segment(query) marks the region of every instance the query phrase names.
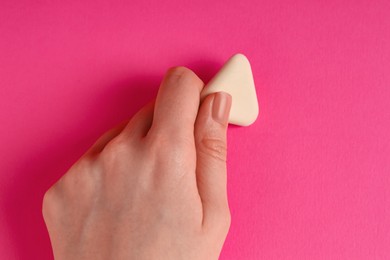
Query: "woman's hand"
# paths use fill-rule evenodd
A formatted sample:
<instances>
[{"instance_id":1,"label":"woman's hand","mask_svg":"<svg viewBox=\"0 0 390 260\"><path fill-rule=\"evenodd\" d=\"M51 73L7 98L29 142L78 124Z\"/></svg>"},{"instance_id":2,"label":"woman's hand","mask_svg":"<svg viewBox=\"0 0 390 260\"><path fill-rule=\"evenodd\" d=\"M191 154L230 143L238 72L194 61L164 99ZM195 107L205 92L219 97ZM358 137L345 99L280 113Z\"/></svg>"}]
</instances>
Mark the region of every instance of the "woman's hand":
<instances>
[{"instance_id":1,"label":"woman's hand","mask_svg":"<svg viewBox=\"0 0 390 260\"><path fill-rule=\"evenodd\" d=\"M200 93L205 85L189 68L177 67L168 70L160 87L156 101L145 106L129 121L107 132L73 165L65 175L46 192L43 201L43 214L49 233L54 253L55 259L149 259L218 259L230 225L230 214L228 204L226 186L226 134L228 116L231 104L231 97L225 93L210 94L200 105Z\"/></svg>"}]
</instances>

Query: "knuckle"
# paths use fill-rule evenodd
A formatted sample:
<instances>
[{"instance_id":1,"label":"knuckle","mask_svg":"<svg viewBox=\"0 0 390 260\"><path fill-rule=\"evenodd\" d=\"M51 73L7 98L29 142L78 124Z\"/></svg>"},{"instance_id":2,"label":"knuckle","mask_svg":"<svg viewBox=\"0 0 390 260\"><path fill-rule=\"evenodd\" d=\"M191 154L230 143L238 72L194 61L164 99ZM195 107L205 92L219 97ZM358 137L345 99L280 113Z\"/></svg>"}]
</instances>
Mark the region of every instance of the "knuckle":
<instances>
[{"instance_id":1,"label":"knuckle","mask_svg":"<svg viewBox=\"0 0 390 260\"><path fill-rule=\"evenodd\" d=\"M53 188L55 186L50 187L44 194L42 203L44 207L45 206L47 206L45 205L50 204L52 198Z\"/></svg>"},{"instance_id":2,"label":"knuckle","mask_svg":"<svg viewBox=\"0 0 390 260\"><path fill-rule=\"evenodd\" d=\"M80 194L85 194L94 191L97 185L101 182L102 178L102 172L100 168L99 164L96 163L96 159L88 157L83 157L65 174L61 177L59 181L55 185L57 190L61 191L63 196L72 197L77 196Z\"/></svg>"},{"instance_id":3,"label":"knuckle","mask_svg":"<svg viewBox=\"0 0 390 260\"><path fill-rule=\"evenodd\" d=\"M44 193L42 200L42 214L45 219L55 217L62 209L61 205L67 204L71 204L75 202L80 203L84 201L91 201L91 197L96 194L97 189L100 185L101 181L101 171L97 170L97 165L95 162L96 158L92 156L86 156L84 155L59 179Z\"/></svg>"},{"instance_id":4,"label":"knuckle","mask_svg":"<svg viewBox=\"0 0 390 260\"><path fill-rule=\"evenodd\" d=\"M116 160L129 152L130 145L129 145L128 141L120 137L115 137L117 138L112 139L103 149L101 153L101 159L102 157L104 161L116 161Z\"/></svg>"},{"instance_id":5,"label":"knuckle","mask_svg":"<svg viewBox=\"0 0 390 260\"><path fill-rule=\"evenodd\" d=\"M84 155L71 167L70 173L71 172L77 169L78 170L84 171L90 168L91 168L94 163L96 155L88 154ZM65 174L64 177L68 176L70 174Z\"/></svg>"},{"instance_id":6,"label":"knuckle","mask_svg":"<svg viewBox=\"0 0 390 260\"><path fill-rule=\"evenodd\" d=\"M195 168L196 154L194 140L191 141L190 138L176 139L170 138L166 136L154 137L150 139L146 145L145 155L154 166L154 167L158 167L158 172L155 176L161 176L156 179L161 180L160 177L164 179L163 184L167 180L172 180L172 176L177 180L179 179L187 173L189 169Z\"/></svg>"},{"instance_id":7,"label":"knuckle","mask_svg":"<svg viewBox=\"0 0 390 260\"><path fill-rule=\"evenodd\" d=\"M214 158L221 161L226 162L227 150L227 146L225 141L221 139L217 138L213 138L205 137L200 141L200 145L198 147L199 152L200 152L206 155Z\"/></svg>"},{"instance_id":8,"label":"knuckle","mask_svg":"<svg viewBox=\"0 0 390 260\"><path fill-rule=\"evenodd\" d=\"M60 180L55 184L58 186L64 188L71 186L77 183L79 184L90 180L91 179L96 179L97 175L100 171L97 171L98 165L96 162L98 155L85 155L79 159L71 168L67 173L62 176Z\"/></svg>"},{"instance_id":9,"label":"knuckle","mask_svg":"<svg viewBox=\"0 0 390 260\"><path fill-rule=\"evenodd\" d=\"M153 134L153 136L150 136L149 143L149 150L159 154L168 154L188 151L189 149L194 147L194 140L183 135L179 135L175 136L164 134L166 133L159 133L157 134Z\"/></svg>"},{"instance_id":10,"label":"knuckle","mask_svg":"<svg viewBox=\"0 0 390 260\"><path fill-rule=\"evenodd\" d=\"M152 134L151 133L148 137L148 144L147 142L148 151L154 154L159 153L163 151L164 152L169 150L168 148L170 144L170 139L167 135L156 133Z\"/></svg>"},{"instance_id":11,"label":"knuckle","mask_svg":"<svg viewBox=\"0 0 390 260\"><path fill-rule=\"evenodd\" d=\"M53 208L53 206L57 205L58 203L57 199L58 195L58 184L56 183L47 190L44 195L42 201L42 214L45 219L49 216L50 216Z\"/></svg>"}]
</instances>

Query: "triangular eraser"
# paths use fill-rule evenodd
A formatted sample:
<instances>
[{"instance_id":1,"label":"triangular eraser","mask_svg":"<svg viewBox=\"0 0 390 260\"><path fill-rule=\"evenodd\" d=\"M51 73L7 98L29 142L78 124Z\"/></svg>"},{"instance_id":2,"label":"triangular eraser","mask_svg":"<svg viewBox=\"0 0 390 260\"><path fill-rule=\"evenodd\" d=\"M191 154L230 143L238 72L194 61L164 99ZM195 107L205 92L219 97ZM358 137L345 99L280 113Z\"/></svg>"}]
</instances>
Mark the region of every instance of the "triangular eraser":
<instances>
[{"instance_id":1,"label":"triangular eraser","mask_svg":"<svg viewBox=\"0 0 390 260\"><path fill-rule=\"evenodd\" d=\"M229 93L232 97L232 105L229 117L229 123L242 126L247 126L253 123L257 118L259 110L254 81L250 64L247 58L242 54L235 54L226 62L220 70L209 82L204 88L201 94L201 101L209 94L222 91Z\"/></svg>"}]
</instances>

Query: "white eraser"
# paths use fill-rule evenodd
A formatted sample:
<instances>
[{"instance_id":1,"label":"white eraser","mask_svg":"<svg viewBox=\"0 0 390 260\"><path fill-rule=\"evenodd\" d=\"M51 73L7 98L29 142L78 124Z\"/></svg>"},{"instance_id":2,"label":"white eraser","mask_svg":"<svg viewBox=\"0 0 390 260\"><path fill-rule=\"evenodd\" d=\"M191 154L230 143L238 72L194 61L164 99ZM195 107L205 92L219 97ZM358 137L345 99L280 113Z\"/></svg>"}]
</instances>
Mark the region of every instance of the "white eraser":
<instances>
[{"instance_id":1,"label":"white eraser","mask_svg":"<svg viewBox=\"0 0 390 260\"><path fill-rule=\"evenodd\" d=\"M222 91L228 93L232 96L232 104L229 119L229 123L242 126L247 126L253 123L257 118L259 110L254 81L250 64L247 58L242 54L235 54L226 62L220 70L209 82L204 88L201 94L201 101L209 94Z\"/></svg>"}]
</instances>

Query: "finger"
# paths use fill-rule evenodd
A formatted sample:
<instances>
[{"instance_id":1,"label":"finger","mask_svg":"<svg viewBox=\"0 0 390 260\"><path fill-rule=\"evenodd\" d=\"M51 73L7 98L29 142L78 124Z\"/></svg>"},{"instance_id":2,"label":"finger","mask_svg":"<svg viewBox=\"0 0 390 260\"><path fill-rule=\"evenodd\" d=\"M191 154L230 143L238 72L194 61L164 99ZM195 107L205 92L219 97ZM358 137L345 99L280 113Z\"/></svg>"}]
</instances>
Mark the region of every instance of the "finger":
<instances>
[{"instance_id":1,"label":"finger","mask_svg":"<svg viewBox=\"0 0 390 260\"><path fill-rule=\"evenodd\" d=\"M127 138L133 140L138 140L146 136L152 124L154 111L155 101L151 101L135 114L123 130L121 134L122 134Z\"/></svg>"},{"instance_id":2,"label":"finger","mask_svg":"<svg viewBox=\"0 0 390 260\"><path fill-rule=\"evenodd\" d=\"M160 86L156 101L152 126L149 134L158 133L162 133L177 138L185 136L193 136L194 125L199 106L200 93L204 85L202 81L194 72L187 68L183 67L175 67L168 70Z\"/></svg>"},{"instance_id":3,"label":"finger","mask_svg":"<svg viewBox=\"0 0 390 260\"><path fill-rule=\"evenodd\" d=\"M221 222L221 217L230 216L227 199L227 192L226 187L227 183L226 170L226 152L227 146L226 139L226 135L228 124L228 118L232 100L230 94L219 92L207 96L203 102L199 110L195 125L195 139L197 154L197 165L196 174L199 193L202 201L204 212L204 225L213 225L217 222Z\"/></svg>"},{"instance_id":4,"label":"finger","mask_svg":"<svg viewBox=\"0 0 390 260\"><path fill-rule=\"evenodd\" d=\"M123 133L126 137L131 139L140 138L146 135L152 123L154 106L154 101L146 105L133 116L130 120L126 120L122 122L102 135L90 148L85 154L93 154L100 153L107 144L113 139Z\"/></svg>"},{"instance_id":5,"label":"finger","mask_svg":"<svg viewBox=\"0 0 390 260\"><path fill-rule=\"evenodd\" d=\"M128 120L125 120L113 128L104 133L103 135L98 138L95 142L89 149L86 153L87 154L94 154L98 153L102 151L106 144L122 132L122 131L128 123Z\"/></svg>"}]
</instances>

